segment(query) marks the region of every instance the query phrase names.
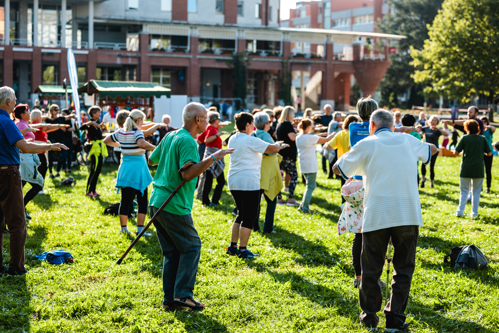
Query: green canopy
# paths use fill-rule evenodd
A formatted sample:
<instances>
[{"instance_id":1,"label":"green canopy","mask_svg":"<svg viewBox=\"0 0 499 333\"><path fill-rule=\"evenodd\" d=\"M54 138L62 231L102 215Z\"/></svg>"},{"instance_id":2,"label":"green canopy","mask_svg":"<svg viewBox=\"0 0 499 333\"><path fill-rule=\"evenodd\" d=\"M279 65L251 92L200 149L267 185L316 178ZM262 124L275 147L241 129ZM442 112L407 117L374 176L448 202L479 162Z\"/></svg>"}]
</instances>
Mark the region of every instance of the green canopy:
<instances>
[{"instance_id":1,"label":"green canopy","mask_svg":"<svg viewBox=\"0 0 499 333\"><path fill-rule=\"evenodd\" d=\"M63 86L47 85L40 85L35 91L35 93L47 95L63 95L65 94L65 90ZM69 95L70 94L72 93L72 88L68 87L67 91Z\"/></svg>"},{"instance_id":2,"label":"green canopy","mask_svg":"<svg viewBox=\"0 0 499 333\"><path fill-rule=\"evenodd\" d=\"M99 94L100 99L108 97L111 99L116 99L120 97L123 99L130 98L149 98L153 96L159 98L162 96L170 97L171 93L170 89L161 86L156 83L142 82L116 81L107 81L89 80L83 87L78 90L81 92L86 92L89 94Z\"/></svg>"}]
</instances>

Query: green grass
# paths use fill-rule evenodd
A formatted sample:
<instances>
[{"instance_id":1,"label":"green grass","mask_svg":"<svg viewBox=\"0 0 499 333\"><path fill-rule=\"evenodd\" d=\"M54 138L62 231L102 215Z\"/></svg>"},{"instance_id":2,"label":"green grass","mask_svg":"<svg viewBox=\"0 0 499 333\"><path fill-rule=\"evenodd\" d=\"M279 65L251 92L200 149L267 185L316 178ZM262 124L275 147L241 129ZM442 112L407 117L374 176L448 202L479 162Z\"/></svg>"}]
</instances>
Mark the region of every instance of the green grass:
<instances>
[{"instance_id":1,"label":"green grass","mask_svg":"<svg viewBox=\"0 0 499 333\"><path fill-rule=\"evenodd\" d=\"M352 287L353 273L350 251L353 234L338 236L335 228L340 212L339 180L327 180L321 171L311 207L313 215L302 215L294 208L278 206L276 214L275 235L253 233L248 247L261 256L251 261L226 256L224 248L229 244L233 199L226 191L222 198L223 207L219 209L204 208L195 200L193 217L202 241L202 251L195 296L208 305L203 312L176 311L167 313L160 309L162 298L162 256L156 236L140 240L121 266L114 264L131 242L119 234L118 218L103 215L104 207L120 201L114 186L117 169L115 165L107 164L97 189L104 196L99 200L86 199L84 192L87 171L83 169L73 173L78 182L75 187L61 187L48 178L45 190L49 194L38 196L27 206L33 219L29 224L26 251L28 274L21 277L0 277L0 332L302 332L363 332L359 323L358 290ZM499 332L498 213L499 177L494 177L492 194L482 194L479 220L453 217L458 202L459 158L438 158L436 169L437 181L434 189L426 188L420 190L425 225L420 231L417 253L417 264L406 314L412 332ZM491 267L482 271L468 271L451 268L443 264L443 257L455 246L475 243L490 259ZM58 248L70 251L76 260L73 264L57 266L38 261L32 256ZM9 236L5 236L4 264L8 263ZM301 181L297 188L297 200L301 199L305 188ZM384 327L384 314L380 312L380 327ZM134 221L128 227L135 232Z\"/></svg>"}]
</instances>

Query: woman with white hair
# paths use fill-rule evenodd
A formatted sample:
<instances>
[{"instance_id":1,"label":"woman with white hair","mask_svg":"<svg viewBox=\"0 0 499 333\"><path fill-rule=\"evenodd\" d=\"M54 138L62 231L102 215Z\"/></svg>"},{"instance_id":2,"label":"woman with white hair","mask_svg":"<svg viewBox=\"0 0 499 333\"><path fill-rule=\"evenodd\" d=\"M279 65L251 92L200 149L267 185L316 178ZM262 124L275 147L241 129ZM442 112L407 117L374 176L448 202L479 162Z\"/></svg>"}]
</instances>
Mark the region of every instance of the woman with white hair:
<instances>
[{"instance_id":1,"label":"woman with white hair","mask_svg":"<svg viewBox=\"0 0 499 333\"><path fill-rule=\"evenodd\" d=\"M219 201L221 197L225 181L224 173L225 163L223 159L215 162L205 171L204 176L205 179L203 184L202 195L202 202L204 206L211 207L219 206L220 205ZM229 133L223 131L219 133L220 123L220 116L218 112L214 111L210 111L208 114L208 122L209 124L205 131L200 135L206 144L206 147L204 157L205 158L214 154L218 151L222 149L222 141L221 136ZM209 197L214 179L218 180L211 201Z\"/></svg>"},{"instance_id":2,"label":"woman with white hair","mask_svg":"<svg viewBox=\"0 0 499 333\"><path fill-rule=\"evenodd\" d=\"M269 154L264 153L262 159L260 184L261 194L263 194L267 204L263 233L276 233L273 229L275 213L277 202L277 197L283 187L279 164L283 157L277 153ZM252 136L270 144L275 144L269 131L271 127L272 121L268 114L265 112L257 112L254 116L256 131L252 133ZM254 231L260 230L259 224L257 222L254 226Z\"/></svg>"},{"instance_id":3,"label":"woman with white hair","mask_svg":"<svg viewBox=\"0 0 499 333\"><path fill-rule=\"evenodd\" d=\"M440 123L439 117L432 115L429 119L427 123L429 126L421 128L425 136L425 142L433 144L437 147L439 147L439 138L442 134L444 137L448 137L448 133L442 129L436 126ZM430 164L430 179L431 183L430 187L433 188L434 186L434 182L435 174L434 170L436 161L438 156L438 153L432 156ZM426 174L427 170L426 169L426 165L422 163L422 167L421 169L422 173L421 188L425 188Z\"/></svg>"},{"instance_id":4,"label":"woman with white hair","mask_svg":"<svg viewBox=\"0 0 499 333\"><path fill-rule=\"evenodd\" d=\"M171 120L171 116L167 114L166 114L162 116L162 121L164 125L158 129L159 135L159 137L158 146L160 142L161 142L165 135L169 133L170 132L178 130L179 129L171 126L170 127Z\"/></svg>"},{"instance_id":5,"label":"woman with white hair","mask_svg":"<svg viewBox=\"0 0 499 333\"><path fill-rule=\"evenodd\" d=\"M138 207L137 226L137 235L143 230L148 203L147 187L152 181L145 156L145 150L153 151L155 147L147 142L141 129L146 117L142 111L138 110L132 110L125 122L124 128L117 131L104 140L105 144L111 146L120 146L122 154L122 162L119 167L116 187L121 190L121 200L119 210L119 215L121 228L121 232L128 235L132 233L127 228L128 215L133 211L133 199L137 196ZM145 233L144 236L151 236L151 233Z\"/></svg>"},{"instance_id":6,"label":"woman with white hair","mask_svg":"<svg viewBox=\"0 0 499 333\"><path fill-rule=\"evenodd\" d=\"M278 140L283 142L289 146L281 151L280 154L284 157L279 167L291 177L289 184L289 193L287 202L283 200L278 201L278 204L286 204L289 206L299 206L299 204L294 198L294 193L298 179L298 175L296 165L297 150L296 143L296 139L297 135L293 125L295 117L295 112L294 108L290 106L286 106L283 110L276 130Z\"/></svg>"}]
</instances>

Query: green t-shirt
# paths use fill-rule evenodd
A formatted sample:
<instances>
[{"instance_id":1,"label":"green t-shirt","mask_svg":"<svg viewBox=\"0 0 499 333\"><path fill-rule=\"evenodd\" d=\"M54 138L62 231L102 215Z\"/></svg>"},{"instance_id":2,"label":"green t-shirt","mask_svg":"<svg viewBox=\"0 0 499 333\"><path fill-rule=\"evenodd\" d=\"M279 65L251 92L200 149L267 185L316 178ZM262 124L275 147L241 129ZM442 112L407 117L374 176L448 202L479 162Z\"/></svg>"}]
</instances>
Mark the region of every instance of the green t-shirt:
<instances>
[{"instance_id":1,"label":"green t-shirt","mask_svg":"<svg viewBox=\"0 0 499 333\"><path fill-rule=\"evenodd\" d=\"M485 137L481 135L468 135L463 136L457 145L455 150L458 152L463 152L463 156L461 166L460 177L465 178L484 178L484 153L489 153L491 150Z\"/></svg>"},{"instance_id":2,"label":"green t-shirt","mask_svg":"<svg viewBox=\"0 0 499 333\"><path fill-rule=\"evenodd\" d=\"M150 200L150 205L159 209L166 200L175 189L183 180L181 175L178 171L184 166L189 163L199 163L199 156L196 141L186 129L182 128L180 130L168 133L163 139L160 144L153 152L150 157L150 160L158 164L157 171L154 178L153 185L153 189ZM191 213L193 204L195 187L197 182L197 176L181 188L164 209L167 212L178 215L188 215Z\"/></svg>"},{"instance_id":3,"label":"green t-shirt","mask_svg":"<svg viewBox=\"0 0 499 333\"><path fill-rule=\"evenodd\" d=\"M413 132L411 132L408 134L414 137L420 141L421 141L421 137L419 133L415 131ZM419 161L417 161L417 167L418 165L417 171L418 169L418 176L419 174Z\"/></svg>"}]
</instances>

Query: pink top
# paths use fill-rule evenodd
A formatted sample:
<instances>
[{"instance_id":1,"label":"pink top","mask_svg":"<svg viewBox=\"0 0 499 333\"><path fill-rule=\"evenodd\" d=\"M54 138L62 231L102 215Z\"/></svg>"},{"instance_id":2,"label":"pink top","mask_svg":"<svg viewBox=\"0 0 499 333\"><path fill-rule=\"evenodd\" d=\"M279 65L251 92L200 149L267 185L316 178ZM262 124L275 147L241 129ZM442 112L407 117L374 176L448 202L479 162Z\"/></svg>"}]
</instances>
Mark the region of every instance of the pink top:
<instances>
[{"instance_id":1,"label":"pink top","mask_svg":"<svg viewBox=\"0 0 499 333\"><path fill-rule=\"evenodd\" d=\"M18 129L21 131L27 128L29 128L29 124L25 121L23 120L19 120L16 125L17 125ZM23 133L25 140L32 139L32 141L35 141L35 135L31 132L27 131Z\"/></svg>"}]
</instances>

